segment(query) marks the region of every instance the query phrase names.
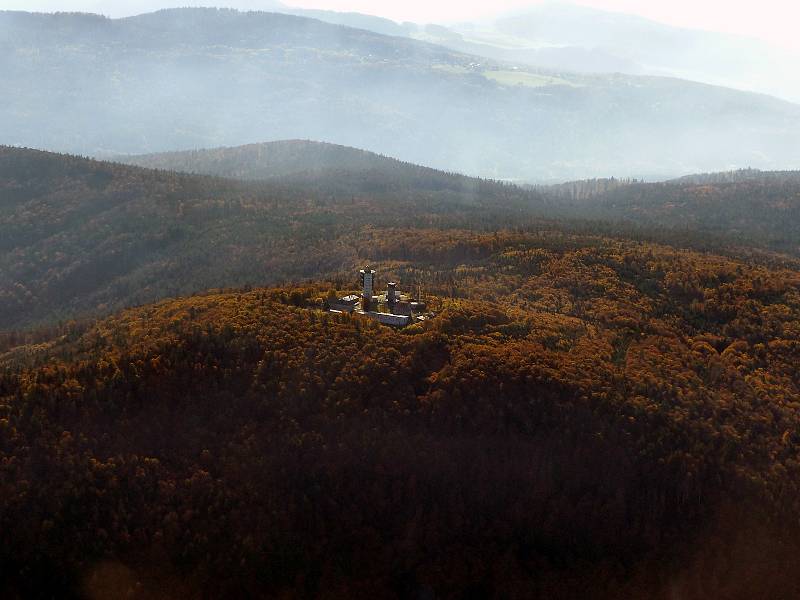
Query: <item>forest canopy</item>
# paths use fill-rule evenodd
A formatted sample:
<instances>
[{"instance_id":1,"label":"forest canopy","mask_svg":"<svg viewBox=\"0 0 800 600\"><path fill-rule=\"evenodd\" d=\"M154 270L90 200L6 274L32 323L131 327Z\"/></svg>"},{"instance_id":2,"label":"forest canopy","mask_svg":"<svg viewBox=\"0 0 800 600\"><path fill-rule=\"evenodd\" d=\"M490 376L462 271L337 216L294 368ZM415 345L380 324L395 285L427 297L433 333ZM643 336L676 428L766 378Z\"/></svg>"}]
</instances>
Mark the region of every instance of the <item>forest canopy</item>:
<instances>
[{"instance_id":1,"label":"forest canopy","mask_svg":"<svg viewBox=\"0 0 800 600\"><path fill-rule=\"evenodd\" d=\"M126 307L226 286L263 285L348 276L359 264L377 257L384 238L399 239L390 258L401 260L418 254L416 232L446 241L447 232L529 232L558 240L566 236L634 239L708 251L767 264L796 265L800 240L793 225L799 194L793 179L758 185L752 182L698 186L661 184L620 186L589 200L571 200L539 190L526 190L509 184L438 171L331 145L287 142L268 146L277 175L266 181L241 181L167 171L151 170L17 148L0 147L0 331L107 314ZM449 261L468 260L455 246L447 251ZM237 156L263 150L255 147L237 151ZM233 160L226 150L220 150L219 161ZM204 159L214 163L216 154L209 150ZM315 169L320 163L335 165L333 169Z\"/></svg>"},{"instance_id":2,"label":"forest canopy","mask_svg":"<svg viewBox=\"0 0 800 600\"><path fill-rule=\"evenodd\" d=\"M800 272L655 244L568 235L397 229L368 239L380 276L421 283L437 317L401 331L320 310L324 297L355 290L352 277L287 288L219 291L131 309L105 319L6 344L0 381L0 475L5 499L0 515L4 539L0 561L8 567L5 591L25 595L33 581L54 590L137 589L144 596L168 595L377 597L477 596L580 598L590 588L596 598L670 598L678 590L682 597L770 598L798 588L798 443Z\"/></svg>"}]
</instances>

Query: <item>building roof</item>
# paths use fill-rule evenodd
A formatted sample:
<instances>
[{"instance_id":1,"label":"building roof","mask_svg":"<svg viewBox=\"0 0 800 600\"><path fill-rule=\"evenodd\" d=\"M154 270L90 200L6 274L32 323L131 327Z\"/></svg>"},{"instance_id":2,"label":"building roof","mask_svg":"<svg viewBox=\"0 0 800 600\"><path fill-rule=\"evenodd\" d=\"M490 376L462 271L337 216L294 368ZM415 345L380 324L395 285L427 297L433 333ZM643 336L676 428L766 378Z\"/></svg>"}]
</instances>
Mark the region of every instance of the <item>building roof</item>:
<instances>
[{"instance_id":1,"label":"building roof","mask_svg":"<svg viewBox=\"0 0 800 600\"><path fill-rule=\"evenodd\" d=\"M410 322L410 317L405 315L397 315L389 313L385 313L370 311L362 314L374 319L383 324L397 326L407 326Z\"/></svg>"}]
</instances>

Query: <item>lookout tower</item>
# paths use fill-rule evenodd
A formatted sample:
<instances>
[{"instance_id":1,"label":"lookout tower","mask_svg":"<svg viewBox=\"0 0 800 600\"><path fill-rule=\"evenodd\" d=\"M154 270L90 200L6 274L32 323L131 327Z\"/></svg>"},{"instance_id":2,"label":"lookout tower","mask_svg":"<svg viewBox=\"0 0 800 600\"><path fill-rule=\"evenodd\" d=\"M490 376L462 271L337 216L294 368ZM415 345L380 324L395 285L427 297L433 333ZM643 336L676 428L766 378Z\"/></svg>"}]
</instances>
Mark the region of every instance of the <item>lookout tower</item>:
<instances>
[{"instance_id":1,"label":"lookout tower","mask_svg":"<svg viewBox=\"0 0 800 600\"><path fill-rule=\"evenodd\" d=\"M360 270L360 282L362 289L362 310L367 311L371 310L371 309L376 271L371 269L368 265L364 269Z\"/></svg>"},{"instance_id":2,"label":"lookout tower","mask_svg":"<svg viewBox=\"0 0 800 600\"><path fill-rule=\"evenodd\" d=\"M394 313L397 302L397 282L387 282L387 289L386 300L390 313Z\"/></svg>"}]
</instances>

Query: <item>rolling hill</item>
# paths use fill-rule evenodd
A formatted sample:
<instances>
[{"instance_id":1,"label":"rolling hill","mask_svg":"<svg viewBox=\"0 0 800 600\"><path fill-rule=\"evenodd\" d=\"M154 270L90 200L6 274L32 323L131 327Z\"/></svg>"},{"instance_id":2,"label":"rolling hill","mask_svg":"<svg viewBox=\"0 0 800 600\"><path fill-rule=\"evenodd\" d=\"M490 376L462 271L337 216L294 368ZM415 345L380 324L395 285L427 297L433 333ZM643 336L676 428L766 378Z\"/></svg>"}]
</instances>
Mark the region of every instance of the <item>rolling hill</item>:
<instances>
[{"instance_id":1,"label":"rolling hill","mask_svg":"<svg viewBox=\"0 0 800 600\"><path fill-rule=\"evenodd\" d=\"M334 147L299 145L316 158L341 151L340 167L356 156L384 166L379 170L312 172L265 182L243 182L146 169L24 149L0 147L0 329L60 317L102 313L126 306L215 287L285 281L338 273L368 259L372 249L362 240L374 237L374 228L391 227L473 228L502 227L530 219L542 201L537 194L511 186L454 175ZM279 146L295 155L297 148L291 143Z\"/></svg>"},{"instance_id":2,"label":"rolling hill","mask_svg":"<svg viewBox=\"0 0 800 600\"><path fill-rule=\"evenodd\" d=\"M752 182L759 182L767 184L774 184L795 183L800 181L800 170L788 171L764 171L750 168L724 172L712 173L702 173L684 176L669 182L681 184L688 183L701 185L706 184L731 183Z\"/></svg>"},{"instance_id":3,"label":"rolling hill","mask_svg":"<svg viewBox=\"0 0 800 600\"><path fill-rule=\"evenodd\" d=\"M281 597L484 597L582 599L613 599L726 598L740 600L792 597L800 584L798 519L800 447L798 438L800 273L661 245L545 232L474 232L433 229L377 231L369 241L381 277L424 283L435 318L401 331L319 309L325 296L354 290L354 279L284 288L214 292L135 308L88 326L65 325L27 344L8 340L0 349L0 459L2 596Z\"/></svg>"},{"instance_id":4,"label":"rolling hill","mask_svg":"<svg viewBox=\"0 0 800 600\"><path fill-rule=\"evenodd\" d=\"M775 600L800 595L800 172L733 168L741 163L776 169L800 159L800 107L765 97L670 79L579 75L480 58L402 36L387 36L306 18L311 15L393 32L397 26L361 15L243 13L214 9L175 9L118 20L89 15L0 12L0 141L55 146L119 162L0 144L0 598L167 600L197 598L664 600ZM359 292L358 268L375 267L379 291L391 280L426 303L426 318L399 329L360 315L327 310L336 298ZM606 178L524 187L454 171L545 178L599 173L611 165L616 172L672 174L732 167L657 183ZM521 19L509 36L539 32L534 21Z\"/></svg>"},{"instance_id":5,"label":"rolling hill","mask_svg":"<svg viewBox=\"0 0 800 600\"><path fill-rule=\"evenodd\" d=\"M800 233L797 226L800 221L800 178L796 172L750 173L734 173L690 176L673 182L624 185L572 204L574 212L586 217L615 221L630 221L646 227L661 227L677 230L703 231L737 240L742 244L769 248L796 256L800 255Z\"/></svg>"},{"instance_id":6,"label":"rolling hill","mask_svg":"<svg viewBox=\"0 0 800 600\"><path fill-rule=\"evenodd\" d=\"M337 171L353 172L403 170L409 172L415 169L425 169L369 152L340 145L302 140L288 140L241 146L134 156L123 156L113 157L117 161L142 167L247 180L261 180L303 174L311 176L318 176Z\"/></svg>"},{"instance_id":7,"label":"rolling hill","mask_svg":"<svg viewBox=\"0 0 800 600\"><path fill-rule=\"evenodd\" d=\"M800 107L768 97L672 79L618 75L578 75L486 59L402 37L384 35L290 15L186 8L115 20L89 15L48 15L0 12L0 65L8 100L0 108L2 143L95 155L131 154L238 145L272 139L322 139L444 169L497 178L560 180L617 174L639 177L666 177L748 166L767 169L794 168L800 161Z\"/></svg>"},{"instance_id":8,"label":"rolling hill","mask_svg":"<svg viewBox=\"0 0 800 600\"><path fill-rule=\"evenodd\" d=\"M586 180L532 188L542 201L533 204L539 215L555 219L592 219L598 228L598 222L635 224L649 231L664 230L666 241L682 239L683 233L710 234L724 244L765 248L800 256L800 236L795 225L800 219L800 174L796 171L763 172L752 168L728 172L696 174L665 182L649 183L634 180L604 179ZM423 168L350 148L313 142L287 141L237 147L121 158L124 162L154 168L245 179L271 178L293 173L311 179L317 174L338 170L383 173L389 170L402 169L409 173Z\"/></svg>"},{"instance_id":9,"label":"rolling hill","mask_svg":"<svg viewBox=\"0 0 800 600\"><path fill-rule=\"evenodd\" d=\"M300 9L269 0L226 0L216 5L241 10L270 11L313 18L329 23L368 30L380 34L405 37L436 43L459 52L561 72L666 76L769 94L794 102L800 102L800 79L794 67L800 59L798 52L753 38L715 32L671 26L634 15L597 9L561 1L545 2L469 22L450 23L446 25L405 22L401 24L388 19L361 13ZM202 2L137 1L135 11L114 1L86 0L79 10L100 13L114 17L131 16L164 8L202 6Z\"/></svg>"},{"instance_id":10,"label":"rolling hill","mask_svg":"<svg viewBox=\"0 0 800 600\"><path fill-rule=\"evenodd\" d=\"M553 235L601 235L644 240L756 259L767 264L795 265L800 254L800 238L795 226L800 195L796 178L709 184L685 183L601 185L605 192L573 198L546 190L530 191L508 184L465 177L330 144L292 141L136 158L157 170L23 149L0 147L0 330L110 312L128 306L220 287L271 284L315 278L350 278L354 267L377 258L383 239L406 238L397 253L383 256L387 262L414 252L420 230L484 232L513 229L548 232Z\"/></svg>"}]
</instances>

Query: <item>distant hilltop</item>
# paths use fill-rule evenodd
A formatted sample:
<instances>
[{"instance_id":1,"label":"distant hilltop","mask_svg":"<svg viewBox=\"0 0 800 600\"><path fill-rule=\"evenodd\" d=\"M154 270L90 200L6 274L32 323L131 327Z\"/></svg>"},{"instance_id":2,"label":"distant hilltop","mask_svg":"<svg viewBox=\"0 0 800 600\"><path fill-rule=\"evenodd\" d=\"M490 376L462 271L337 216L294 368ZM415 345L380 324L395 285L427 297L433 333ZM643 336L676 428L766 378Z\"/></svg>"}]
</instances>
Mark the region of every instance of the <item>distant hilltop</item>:
<instances>
[{"instance_id":1,"label":"distant hilltop","mask_svg":"<svg viewBox=\"0 0 800 600\"><path fill-rule=\"evenodd\" d=\"M282 140L234 147L224 147L139 155L127 155L113 156L113 160L143 167L250 180L266 179L308 172L347 170L364 170L399 165L401 161L363 150L336 144L306 140Z\"/></svg>"},{"instance_id":2,"label":"distant hilltop","mask_svg":"<svg viewBox=\"0 0 800 600\"><path fill-rule=\"evenodd\" d=\"M197 8L168 10L117 20L81 15L48 15L0 11L3 46L2 67L5 96L0 111L2 143L96 156L149 154L189 148L232 147L263 140L298 139L327 140L443 170L502 180L565 181L618 175L633 178L666 179L687 173L720 171L734 164L775 171L800 165L800 106L773 98L679 79L625 74L596 74L549 68L457 50L423 40L348 27L296 15Z\"/></svg>"},{"instance_id":3,"label":"distant hilltop","mask_svg":"<svg viewBox=\"0 0 800 600\"><path fill-rule=\"evenodd\" d=\"M800 183L800 170L790 171L764 171L757 169L748 168L721 172L696 174L688 175L670 181L674 183L706 184L735 183L751 181L769 183L779 183L783 182L792 183Z\"/></svg>"}]
</instances>

